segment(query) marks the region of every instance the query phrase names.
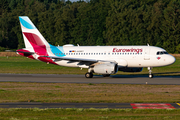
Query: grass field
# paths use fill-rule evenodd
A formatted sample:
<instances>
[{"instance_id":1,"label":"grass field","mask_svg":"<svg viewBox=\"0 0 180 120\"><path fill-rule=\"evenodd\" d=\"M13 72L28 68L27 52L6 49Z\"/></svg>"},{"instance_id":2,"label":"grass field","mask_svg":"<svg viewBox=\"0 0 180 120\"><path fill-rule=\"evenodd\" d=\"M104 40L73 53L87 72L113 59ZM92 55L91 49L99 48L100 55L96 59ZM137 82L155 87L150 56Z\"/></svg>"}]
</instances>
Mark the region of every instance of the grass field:
<instances>
[{"instance_id":1,"label":"grass field","mask_svg":"<svg viewBox=\"0 0 180 120\"><path fill-rule=\"evenodd\" d=\"M5 82L1 82L0 85L0 102L40 102L49 103L47 102L54 103L175 103L180 102L180 89L179 85L134 85L112 84L90 84L92 83L86 84L64 83L23 83Z\"/></svg>"},{"instance_id":2,"label":"grass field","mask_svg":"<svg viewBox=\"0 0 180 120\"><path fill-rule=\"evenodd\" d=\"M35 108L33 109L0 109L0 119L3 120L70 120L80 120L78 119L85 120L92 120L90 119L97 120L105 120L103 119L112 120L120 120L118 119L127 120L173 120L179 120L180 118L180 109L172 110L174 109L166 110L143 110L123 109L77 109L72 109L74 108L66 109L41 109Z\"/></svg>"}]
</instances>

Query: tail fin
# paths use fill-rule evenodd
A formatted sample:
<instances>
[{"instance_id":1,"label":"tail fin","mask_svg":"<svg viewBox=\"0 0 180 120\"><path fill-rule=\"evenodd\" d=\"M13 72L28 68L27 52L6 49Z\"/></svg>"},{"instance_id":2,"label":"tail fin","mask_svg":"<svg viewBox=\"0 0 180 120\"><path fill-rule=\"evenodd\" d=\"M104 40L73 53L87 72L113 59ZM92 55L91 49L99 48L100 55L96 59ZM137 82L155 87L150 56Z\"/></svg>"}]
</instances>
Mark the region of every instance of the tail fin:
<instances>
[{"instance_id":1,"label":"tail fin","mask_svg":"<svg viewBox=\"0 0 180 120\"><path fill-rule=\"evenodd\" d=\"M32 44L40 46L45 45L49 45L48 43L38 30L29 18L30 17L24 16L19 16L19 18L21 26L23 36L26 48L31 47L30 44Z\"/></svg>"},{"instance_id":2,"label":"tail fin","mask_svg":"<svg viewBox=\"0 0 180 120\"><path fill-rule=\"evenodd\" d=\"M26 49L33 50L33 52L35 52L41 54L46 54L47 50L46 52L46 47L49 47L50 45L45 39L35 26L29 18L30 17L24 16L19 16L20 23L22 31L24 41Z\"/></svg>"}]
</instances>

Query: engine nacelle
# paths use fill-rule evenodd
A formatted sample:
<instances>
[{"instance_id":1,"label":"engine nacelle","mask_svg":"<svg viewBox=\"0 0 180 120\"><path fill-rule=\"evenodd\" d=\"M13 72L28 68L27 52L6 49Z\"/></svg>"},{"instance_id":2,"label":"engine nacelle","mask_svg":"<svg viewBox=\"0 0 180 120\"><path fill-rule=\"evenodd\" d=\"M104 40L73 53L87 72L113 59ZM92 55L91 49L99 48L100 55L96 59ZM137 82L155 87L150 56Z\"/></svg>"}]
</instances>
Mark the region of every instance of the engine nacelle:
<instances>
[{"instance_id":1,"label":"engine nacelle","mask_svg":"<svg viewBox=\"0 0 180 120\"><path fill-rule=\"evenodd\" d=\"M119 68L119 71L128 72L140 72L144 69L142 68L134 68L128 67L130 68L126 67L122 67L124 68Z\"/></svg>"},{"instance_id":2,"label":"engine nacelle","mask_svg":"<svg viewBox=\"0 0 180 120\"><path fill-rule=\"evenodd\" d=\"M95 65L93 69L94 73L103 74L115 74L118 70L118 65L115 63L105 63L101 64Z\"/></svg>"}]
</instances>

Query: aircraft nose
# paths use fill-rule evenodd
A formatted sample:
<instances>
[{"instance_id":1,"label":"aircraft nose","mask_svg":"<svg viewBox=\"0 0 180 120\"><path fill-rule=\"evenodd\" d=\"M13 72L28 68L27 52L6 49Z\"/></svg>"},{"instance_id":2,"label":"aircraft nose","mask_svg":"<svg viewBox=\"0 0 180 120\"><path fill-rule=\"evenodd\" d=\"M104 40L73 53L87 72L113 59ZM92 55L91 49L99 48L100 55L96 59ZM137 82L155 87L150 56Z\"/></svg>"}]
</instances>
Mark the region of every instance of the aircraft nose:
<instances>
[{"instance_id":1,"label":"aircraft nose","mask_svg":"<svg viewBox=\"0 0 180 120\"><path fill-rule=\"evenodd\" d=\"M176 60L174 56L171 55L168 60L169 64L173 64Z\"/></svg>"}]
</instances>

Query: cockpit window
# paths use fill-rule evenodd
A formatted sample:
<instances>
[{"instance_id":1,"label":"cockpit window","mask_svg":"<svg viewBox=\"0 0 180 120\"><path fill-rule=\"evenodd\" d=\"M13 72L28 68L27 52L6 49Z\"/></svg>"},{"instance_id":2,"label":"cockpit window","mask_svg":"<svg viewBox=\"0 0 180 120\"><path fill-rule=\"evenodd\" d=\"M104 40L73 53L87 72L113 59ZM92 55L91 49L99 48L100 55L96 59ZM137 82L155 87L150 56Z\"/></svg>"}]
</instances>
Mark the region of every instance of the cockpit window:
<instances>
[{"instance_id":1,"label":"cockpit window","mask_svg":"<svg viewBox=\"0 0 180 120\"><path fill-rule=\"evenodd\" d=\"M164 51L158 51L157 54L158 55L168 54L168 52Z\"/></svg>"},{"instance_id":2,"label":"cockpit window","mask_svg":"<svg viewBox=\"0 0 180 120\"><path fill-rule=\"evenodd\" d=\"M168 52L164 51L164 54L168 54Z\"/></svg>"}]
</instances>

